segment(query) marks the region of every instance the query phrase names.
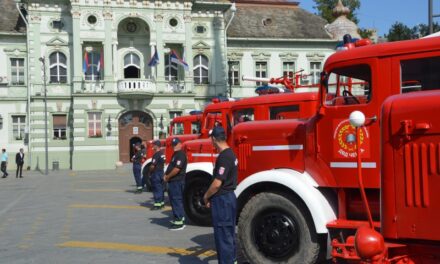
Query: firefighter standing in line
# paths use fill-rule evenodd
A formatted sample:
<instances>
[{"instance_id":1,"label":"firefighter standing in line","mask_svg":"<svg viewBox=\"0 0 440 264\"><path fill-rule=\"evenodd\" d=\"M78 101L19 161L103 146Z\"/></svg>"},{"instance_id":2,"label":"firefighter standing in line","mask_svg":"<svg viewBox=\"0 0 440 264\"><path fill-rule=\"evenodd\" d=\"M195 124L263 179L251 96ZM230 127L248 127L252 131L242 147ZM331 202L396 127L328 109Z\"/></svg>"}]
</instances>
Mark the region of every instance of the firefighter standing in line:
<instances>
[{"instance_id":1,"label":"firefighter standing in line","mask_svg":"<svg viewBox=\"0 0 440 264\"><path fill-rule=\"evenodd\" d=\"M161 142L158 140L154 140L153 145L154 155L153 155L150 167L151 177L152 191L153 189L154 205L153 210L158 210L164 208L164 191L163 187L164 165L164 155L161 149Z\"/></svg>"},{"instance_id":2,"label":"firefighter standing in line","mask_svg":"<svg viewBox=\"0 0 440 264\"><path fill-rule=\"evenodd\" d=\"M186 155L183 151L181 142L179 138L172 138L172 144L174 151L171 161L166 170L164 178L163 178L165 182L168 182L168 193L174 217L174 221L171 221L172 224L169 229L172 230L181 230L185 228L184 220L183 197L184 182L185 178L187 163L187 159Z\"/></svg>"},{"instance_id":3,"label":"firefighter standing in line","mask_svg":"<svg viewBox=\"0 0 440 264\"><path fill-rule=\"evenodd\" d=\"M143 155L140 146L140 144L136 144L134 147L135 149L135 153L132 158L133 166L133 172L137 188L135 192L136 193L142 193L142 186L141 171L142 163L141 163Z\"/></svg>"},{"instance_id":4,"label":"firefighter standing in line","mask_svg":"<svg viewBox=\"0 0 440 264\"><path fill-rule=\"evenodd\" d=\"M215 241L218 259L218 264L230 264L237 263L236 258L236 241L235 237L236 217L236 198L234 191L237 185L237 168L238 162L234 153L229 147L226 141L226 134L224 128L220 126L216 126L210 131L210 135L213 145L217 148L219 155L216 161L213 173L214 178L209 188L203 197L205 205L211 209Z\"/></svg>"}]
</instances>

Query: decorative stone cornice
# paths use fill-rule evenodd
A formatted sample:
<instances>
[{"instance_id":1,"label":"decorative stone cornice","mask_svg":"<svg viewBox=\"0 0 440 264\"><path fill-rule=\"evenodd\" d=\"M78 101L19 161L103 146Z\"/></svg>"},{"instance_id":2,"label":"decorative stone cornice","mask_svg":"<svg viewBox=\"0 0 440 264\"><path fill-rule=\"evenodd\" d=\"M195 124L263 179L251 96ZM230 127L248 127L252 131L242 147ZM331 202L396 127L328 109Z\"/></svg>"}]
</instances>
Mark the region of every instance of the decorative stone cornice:
<instances>
[{"instance_id":1,"label":"decorative stone cornice","mask_svg":"<svg viewBox=\"0 0 440 264\"><path fill-rule=\"evenodd\" d=\"M228 61L240 61L242 59L243 55L243 53L241 52L228 52L227 57Z\"/></svg>"},{"instance_id":2,"label":"decorative stone cornice","mask_svg":"<svg viewBox=\"0 0 440 264\"><path fill-rule=\"evenodd\" d=\"M157 22L162 22L164 18L163 14L156 14L154 17L154 21Z\"/></svg>"},{"instance_id":3,"label":"decorative stone cornice","mask_svg":"<svg viewBox=\"0 0 440 264\"><path fill-rule=\"evenodd\" d=\"M4 49L3 49L6 55L11 56L25 56L27 52L25 48L6 48Z\"/></svg>"},{"instance_id":4,"label":"decorative stone cornice","mask_svg":"<svg viewBox=\"0 0 440 264\"><path fill-rule=\"evenodd\" d=\"M251 55L254 61L268 61L270 59L271 55L271 53L259 52L255 52Z\"/></svg>"},{"instance_id":5,"label":"decorative stone cornice","mask_svg":"<svg viewBox=\"0 0 440 264\"><path fill-rule=\"evenodd\" d=\"M40 23L41 21L41 16L37 15L30 15L30 23Z\"/></svg>"},{"instance_id":6,"label":"decorative stone cornice","mask_svg":"<svg viewBox=\"0 0 440 264\"><path fill-rule=\"evenodd\" d=\"M184 15L183 19L184 17L184 20L185 23L189 23L193 20L192 19L191 15Z\"/></svg>"},{"instance_id":7,"label":"decorative stone cornice","mask_svg":"<svg viewBox=\"0 0 440 264\"><path fill-rule=\"evenodd\" d=\"M102 14L105 21L106 20L112 20L113 18L113 13L109 10L104 10Z\"/></svg>"},{"instance_id":8,"label":"decorative stone cornice","mask_svg":"<svg viewBox=\"0 0 440 264\"><path fill-rule=\"evenodd\" d=\"M325 56L325 54L320 53L316 53L317 52L313 53L307 53L306 56L308 60L308 61L313 62L322 62L324 60Z\"/></svg>"},{"instance_id":9,"label":"decorative stone cornice","mask_svg":"<svg viewBox=\"0 0 440 264\"><path fill-rule=\"evenodd\" d=\"M298 57L298 55L299 54L290 52L286 52L284 53L280 53L280 55L279 56L282 61L296 61Z\"/></svg>"}]
</instances>

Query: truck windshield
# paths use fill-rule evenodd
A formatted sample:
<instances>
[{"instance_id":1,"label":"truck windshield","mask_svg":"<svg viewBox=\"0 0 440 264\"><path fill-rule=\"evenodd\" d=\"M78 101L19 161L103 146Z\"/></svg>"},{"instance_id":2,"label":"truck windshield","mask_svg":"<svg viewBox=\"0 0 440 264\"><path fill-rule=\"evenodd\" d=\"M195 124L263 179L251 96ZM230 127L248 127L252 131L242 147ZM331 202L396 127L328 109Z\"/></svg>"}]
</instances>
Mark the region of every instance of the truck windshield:
<instances>
[{"instance_id":1,"label":"truck windshield","mask_svg":"<svg viewBox=\"0 0 440 264\"><path fill-rule=\"evenodd\" d=\"M401 61L401 93L405 93L417 91L434 90L440 89L440 75L438 72L440 68L440 57L431 57L427 58L421 58Z\"/></svg>"},{"instance_id":2,"label":"truck windshield","mask_svg":"<svg viewBox=\"0 0 440 264\"><path fill-rule=\"evenodd\" d=\"M234 111L233 115L234 119L234 126L240 123L244 122L253 121L254 119L254 109L252 108L248 108L244 109L241 109Z\"/></svg>"},{"instance_id":3,"label":"truck windshield","mask_svg":"<svg viewBox=\"0 0 440 264\"><path fill-rule=\"evenodd\" d=\"M327 90L325 104L327 106L354 105L355 104L367 104L371 99L372 92L371 77L371 71L369 65L361 64L363 65L358 65L335 69L329 74L327 81Z\"/></svg>"}]
</instances>

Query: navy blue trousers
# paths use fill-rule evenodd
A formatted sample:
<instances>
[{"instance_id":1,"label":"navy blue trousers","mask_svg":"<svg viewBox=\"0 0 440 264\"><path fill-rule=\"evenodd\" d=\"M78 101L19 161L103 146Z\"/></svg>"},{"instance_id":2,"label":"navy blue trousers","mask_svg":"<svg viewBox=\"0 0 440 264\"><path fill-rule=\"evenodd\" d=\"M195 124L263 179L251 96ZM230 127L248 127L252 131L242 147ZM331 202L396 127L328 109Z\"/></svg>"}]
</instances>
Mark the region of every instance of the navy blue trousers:
<instances>
[{"instance_id":1,"label":"navy blue trousers","mask_svg":"<svg viewBox=\"0 0 440 264\"><path fill-rule=\"evenodd\" d=\"M184 215L183 200L183 196L184 182L183 180L180 180L176 181L172 181L168 183L168 193L173 213L175 219L179 219L179 220L183 219Z\"/></svg>"},{"instance_id":2,"label":"navy blue trousers","mask_svg":"<svg viewBox=\"0 0 440 264\"><path fill-rule=\"evenodd\" d=\"M234 192L230 192L225 194L212 197L211 201L211 205L212 219L214 231L215 242L217 251L218 263L221 264L233 264L236 260L236 240L235 236L236 218L236 198Z\"/></svg>"},{"instance_id":3,"label":"navy blue trousers","mask_svg":"<svg viewBox=\"0 0 440 264\"><path fill-rule=\"evenodd\" d=\"M141 170L141 164L135 163L133 165L133 172L136 184L136 185L138 188L142 188Z\"/></svg>"},{"instance_id":4,"label":"navy blue trousers","mask_svg":"<svg viewBox=\"0 0 440 264\"><path fill-rule=\"evenodd\" d=\"M160 203L164 201L164 195L163 182L163 178L164 172L159 170L160 171L156 171L151 174L151 181L153 193L154 201L156 203Z\"/></svg>"}]
</instances>

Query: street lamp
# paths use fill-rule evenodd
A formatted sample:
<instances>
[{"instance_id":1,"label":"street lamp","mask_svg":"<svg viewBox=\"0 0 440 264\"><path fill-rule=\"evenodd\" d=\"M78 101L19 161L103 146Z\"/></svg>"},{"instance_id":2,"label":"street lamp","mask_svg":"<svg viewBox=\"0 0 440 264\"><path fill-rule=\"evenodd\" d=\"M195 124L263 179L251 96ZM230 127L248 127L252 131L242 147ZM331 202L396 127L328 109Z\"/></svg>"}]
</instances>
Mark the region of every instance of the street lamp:
<instances>
[{"instance_id":1,"label":"street lamp","mask_svg":"<svg viewBox=\"0 0 440 264\"><path fill-rule=\"evenodd\" d=\"M44 101L45 121L45 175L48 175L48 124L47 105L47 86L46 81L47 83L46 68L46 63L45 58L44 56L39 58L39 60L42 64L43 79L44 97Z\"/></svg>"}]
</instances>

